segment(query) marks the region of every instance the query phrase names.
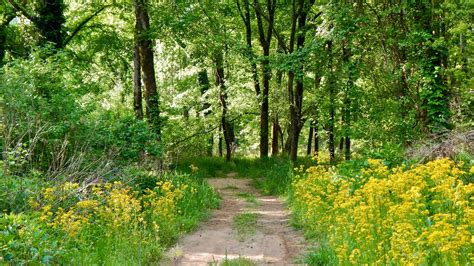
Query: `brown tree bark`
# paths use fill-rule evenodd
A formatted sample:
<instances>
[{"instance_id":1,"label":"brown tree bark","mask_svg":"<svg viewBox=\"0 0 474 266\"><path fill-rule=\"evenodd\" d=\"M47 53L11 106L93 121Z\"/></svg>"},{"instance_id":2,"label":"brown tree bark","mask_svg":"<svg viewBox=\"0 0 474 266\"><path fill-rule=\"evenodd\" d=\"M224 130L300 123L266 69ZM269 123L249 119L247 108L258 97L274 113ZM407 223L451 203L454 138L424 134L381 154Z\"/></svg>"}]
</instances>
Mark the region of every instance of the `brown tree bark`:
<instances>
[{"instance_id":1,"label":"brown tree bark","mask_svg":"<svg viewBox=\"0 0 474 266\"><path fill-rule=\"evenodd\" d=\"M140 62L145 92L146 112L146 117L150 125L157 135L157 139L160 140L161 128L160 118L159 99L157 89L154 66L154 58L152 41L146 36L145 36L150 27L150 23L148 13L146 9L146 0L134 0L135 8L135 12L138 31Z\"/></svg>"}]
</instances>

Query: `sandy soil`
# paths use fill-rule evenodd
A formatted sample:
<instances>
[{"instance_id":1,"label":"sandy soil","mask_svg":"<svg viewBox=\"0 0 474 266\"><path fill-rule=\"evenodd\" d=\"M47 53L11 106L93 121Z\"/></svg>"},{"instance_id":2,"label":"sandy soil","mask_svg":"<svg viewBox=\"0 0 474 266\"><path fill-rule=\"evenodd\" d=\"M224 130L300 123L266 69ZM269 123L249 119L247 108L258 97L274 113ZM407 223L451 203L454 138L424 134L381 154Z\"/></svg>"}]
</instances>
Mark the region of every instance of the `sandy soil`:
<instances>
[{"instance_id":1,"label":"sandy soil","mask_svg":"<svg viewBox=\"0 0 474 266\"><path fill-rule=\"evenodd\" d=\"M250 186L251 179L236 179L234 175L229 175L228 178L209 179L208 183L218 191L222 198L221 207L213 212L210 219L205 222L193 233L183 237L176 246L168 251L163 265L207 265L221 262L226 258L230 259L244 257L252 260L258 265L296 265L295 260L302 252L305 246L303 236L288 225L289 213L281 199L270 196L262 196L257 190ZM242 240L233 228L233 217L240 212L254 212L258 214L256 232ZM257 203L246 202L238 193L248 193L256 196Z\"/></svg>"}]
</instances>

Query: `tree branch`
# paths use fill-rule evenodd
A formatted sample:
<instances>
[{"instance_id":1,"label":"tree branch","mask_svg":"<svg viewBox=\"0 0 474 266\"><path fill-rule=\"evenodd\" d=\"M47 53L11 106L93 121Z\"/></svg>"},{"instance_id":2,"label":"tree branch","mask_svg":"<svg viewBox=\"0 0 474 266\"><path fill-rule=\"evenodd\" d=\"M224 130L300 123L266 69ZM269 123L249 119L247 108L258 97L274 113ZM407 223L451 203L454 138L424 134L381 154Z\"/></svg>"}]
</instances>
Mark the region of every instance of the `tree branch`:
<instances>
[{"instance_id":1,"label":"tree branch","mask_svg":"<svg viewBox=\"0 0 474 266\"><path fill-rule=\"evenodd\" d=\"M218 125L213 127L212 128L197 132L194 133L184 138L173 143L168 147L172 148L175 147L182 143L200 135L206 134L211 132L215 130L221 126L221 125L219 122ZM245 114L241 114L228 121L228 123L230 123L238 119L244 115Z\"/></svg>"},{"instance_id":2,"label":"tree branch","mask_svg":"<svg viewBox=\"0 0 474 266\"><path fill-rule=\"evenodd\" d=\"M9 4L13 7L14 10L21 13L22 15L35 24L37 24L38 20L38 18L29 14L24 7L21 6L13 0L7 0Z\"/></svg>"},{"instance_id":3,"label":"tree branch","mask_svg":"<svg viewBox=\"0 0 474 266\"><path fill-rule=\"evenodd\" d=\"M283 36L281 36L274 26L273 22L271 26L271 27L273 30L274 35L278 42L278 44L282 50L286 53L288 53L288 48L284 39ZM262 14L262 16L267 22L268 23L270 19L264 14Z\"/></svg>"},{"instance_id":4,"label":"tree branch","mask_svg":"<svg viewBox=\"0 0 474 266\"><path fill-rule=\"evenodd\" d=\"M88 17L83 20L72 32L68 37L63 44L63 47L67 46L70 41L80 32L85 25L95 17L101 13L101 12L107 8L113 6L111 5L106 5L100 8ZM12 0L8 0L10 1Z\"/></svg>"}]
</instances>

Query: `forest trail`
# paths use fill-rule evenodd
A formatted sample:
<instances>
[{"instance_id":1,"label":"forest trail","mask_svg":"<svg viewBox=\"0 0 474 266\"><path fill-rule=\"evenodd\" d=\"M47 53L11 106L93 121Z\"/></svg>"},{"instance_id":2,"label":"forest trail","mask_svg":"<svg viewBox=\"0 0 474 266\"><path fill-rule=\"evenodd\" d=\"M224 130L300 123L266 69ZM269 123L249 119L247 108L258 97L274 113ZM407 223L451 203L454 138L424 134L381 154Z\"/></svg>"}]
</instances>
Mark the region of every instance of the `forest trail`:
<instances>
[{"instance_id":1,"label":"forest trail","mask_svg":"<svg viewBox=\"0 0 474 266\"><path fill-rule=\"evenodd\" d=\"M244 258L249 259L257 265L295 265L295 259L304 251L305 245L303 236L289 225L289 212L282 200L274 196L262 196L256 189L251 186L251 179L233 178L236 176L229 174L227 178L216 178L207 180L209 184L217 190L222 199L220 208L212 212L210 219L205 222L194 232L183 237L174 248L168 251L164 265L218 265L226 259L230 260L238 258ZM255 212L256 223L245 225L242 225L251 232L243 236L239 234L235 224L235 217Z\"/></svg>"}]
</instances>

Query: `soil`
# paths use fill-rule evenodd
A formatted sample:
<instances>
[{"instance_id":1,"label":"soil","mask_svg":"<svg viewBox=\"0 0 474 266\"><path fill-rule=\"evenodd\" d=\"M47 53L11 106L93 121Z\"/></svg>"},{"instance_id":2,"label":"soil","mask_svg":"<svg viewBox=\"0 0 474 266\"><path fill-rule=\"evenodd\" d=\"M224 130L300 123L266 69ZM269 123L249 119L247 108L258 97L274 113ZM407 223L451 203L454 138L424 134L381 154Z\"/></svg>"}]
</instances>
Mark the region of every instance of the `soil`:
<instances>
[{"instance_id":1,"label":"soil","mask_svg":"<svg viewBox=\"0 0 474 266\"><path fill-rule=\"evenodd\" d=\"M217 265L226 259L230 260L241 257L252 260L257 265L298 265L297 260L305 248L304 238L301 233L292 228L289 224L289 212L280 198L272 196L264 196L251 186L251 179L235 178L235 174L231 174L224 178L208 179L208 183L217 190L222 199L220 208L212 212L210 219L205 222L194 232L183 237L174 248L168 250L165 256L164 265L207 265L212 264ZM233 216L243 212L252 212L257 214L257 224L254 234L248 236L243 239L239 237L233 226ZM256 202L249 202L238 195L243 193L251 194L256 197Z\"/></svg>"}]
</instances>

